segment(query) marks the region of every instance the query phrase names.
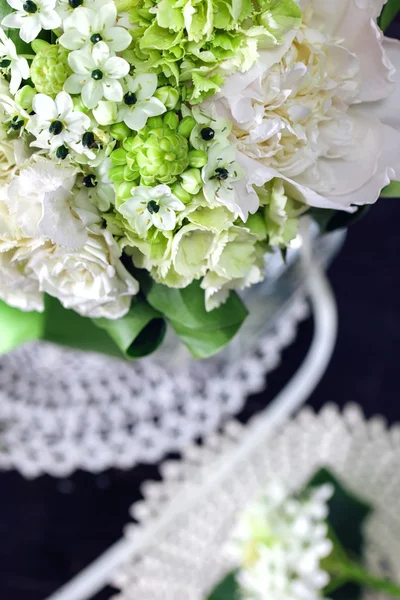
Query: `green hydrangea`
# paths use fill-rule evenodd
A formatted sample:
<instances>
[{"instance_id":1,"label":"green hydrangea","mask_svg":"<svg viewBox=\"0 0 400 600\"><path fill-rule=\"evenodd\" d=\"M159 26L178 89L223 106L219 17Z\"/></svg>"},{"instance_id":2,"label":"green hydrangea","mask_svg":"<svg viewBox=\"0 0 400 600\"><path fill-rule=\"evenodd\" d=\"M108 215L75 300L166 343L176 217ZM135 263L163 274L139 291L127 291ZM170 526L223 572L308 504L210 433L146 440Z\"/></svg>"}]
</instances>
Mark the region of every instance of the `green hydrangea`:
<instances>
[{"instance_id":1,"label":"green hydrangea","mask_svg":"<svg viewBox=\"0 0 400 600\"><path fill-rule=\"evenodd\" d=\"M263 188L256 189L260 199L261 207L260 211L250 219L249 226L262 240L263 230L269 246L275 246L286 248L291 241L295 238L298 232L299 220L299 216L304 213L307 207L289 196L286 192L284 182L278 179L274 179ZM260 216L262 216L262 220L260 222Z\"/></svg>"},{"instance_id":2,"label":"green hydrangea","mask_svg":"<svg viewBox=\"0 0 400 600\"><path fill-rule=\"evenodd\" d=\"M72 73L68 63L68 50L59 45L48 45L43 47L36 55L32 62L31 69L31 79L37 91L50 96L54 96L63 90L63 86L66 80Z\"/></svg>"},{"instance_id":3,"label":"green hydrangea","mask_svg":"<svg viewBox=\"0 0 400 600\"><path fill-rule=\"evenodd\" d=\"M273 48L283 43L285 34L297 28L301 22L301 10L294 0L213 0L146 0L136 3L129 11L131 23L135 26L132 45L123 55L140 72L151 68L174 86L182 84L182 97L195 105L220 90L226 75L236 71L248 71L258 58L258 49Z\"/></svg>"},{"instance_id":4,"label":"green hydrangea","mask_svg":"<svg viewBox=\"0 0 400 600\"><path fill-rule=\"evenodd\" d=\"M149 119L148 125L139 132L136 136L125 139L122 147L112 153L111 157L114 167L110 173L111 179L116 182L127 181L135 181L140 180L141 185L153 185L159 183L171 184L177 181L178 176L182 174L189 166L190 160L188 140L178 132L178 119L174 113L167 113L164 118L158 117Z\"/></svg>"}]
</instances>

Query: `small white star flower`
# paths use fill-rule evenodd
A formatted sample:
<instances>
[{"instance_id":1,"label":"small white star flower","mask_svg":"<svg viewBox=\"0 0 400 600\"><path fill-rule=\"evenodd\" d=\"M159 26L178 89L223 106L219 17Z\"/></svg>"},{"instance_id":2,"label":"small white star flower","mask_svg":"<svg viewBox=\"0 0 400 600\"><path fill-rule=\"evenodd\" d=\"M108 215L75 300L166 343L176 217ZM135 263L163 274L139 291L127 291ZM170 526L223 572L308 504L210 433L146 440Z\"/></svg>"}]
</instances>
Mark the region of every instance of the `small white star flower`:
<instances>
[{"instance_id":1,"label":"small white star flower","mask_svg":"<svg viewBox=\"0 0 400 600\"><path fill-rule=\"evenodd\" d=\"M95 108L103 97L114 102L121 102L123 97L123 89L119 80L128 74L130 67L127 61L117 56L113 56L109 48L105 42L101 41L94 45L92 49L88 47L71 52L68 58L69 65L74 72L67 80L64 85L64 90L71 94L81 94L84 105L88 108Z\"/></svg>"},{"instance_id":2,"label":"small white star flower","mask_svg":"<svg viewBox=\"0 0 400 600\"><path fill-rule=\"evenodd\" d=\"M0 107L3 109L5 118L4 119L5 123L9 124L9 131L16 132L22 133L29 118L29 114L11 98L4 94L0 94Z\"/></svg>"},{"instance_id":3,"label":"small white star flower","mask_svg":"<svg viewBox=\"0 0 400 600\"><path fill-rule=\"evenodd\" d=\"M55 10L56 4L56 0L7 0L8 4L16 11L5 16L2 22L3 27L20 29L20 37L24 42L29 43L33 41L39 34L42 29L47 30L54 30L61 26L62 22L60 17Z\"/></svg>"},{"instance_id":4,"label":"small white star flower","mask_svg":"<svg viewBox=\"0 0 400 600\"><path fill-rule=\"evenodd\" d=\"M123 97L124 103L119 107L118 120L123 122L131 129L137 131L141 130L146 124L148 117L157 116L166 112L166 108L162 102L153 96L157 88L157 75L151 73L146 74L141 74L136 77L126 77L125 82L127 90Z\"/></svg>"},{"instance_id":5,"label":"small white star flower","mask_svg":"<svg viewBox=\"0 0 400 600\"><path fill-rule=\"evenodd\" d=\"M152 225L161 230L166 231L171 231L175 228L176 222L176 213L185 209L185 205L175 196L167 185L159 185L154 187L139 186L132 189L132 197L122 204L118 210L129 222L136 230L140 236L144 236Z\"/></svg>"},{"instance_id":6,"label":"small white star flower","mask_svg":"<svg viewBox=\"0 0 400 600\"><path fill-rule=\"evenodd\" d=\"M30 75L30 70L26 58L18 56L15 45L12 40L8 38L0 26L0 68L9 69L11 73L10 90L11 94L15 95L20 86L23 79L28 79Z\"/></svg>"},{"instance_id":7,"label":"small white star flower","mask_svg":"<svg viewBox=\"0 0 400 600\"><path fill-rule=\"evenodd\" d=\"M75 143L79 141L84 133L90 126L90 118L86 115L79 111L74 111L73 101L67 92L60 92L54 101L51 97L42 94L38 94L34 97L32 106L35 113L30 119L27 126L27 130L37 138L31 145L36 147L47 149L54 151L67 145ZM61 155L57 158L66 158Z\"/></svg>"},{"instance_id":8,"label":"small white star flower","mask_svg":"<svg viewBox=\"0 0 400 600\"><path fill-rule=\"evenodd\" d=\"M57 0L56 10L63 22L70 16L74 13L76 9L82 7L98 11L108 4L113 4L113 0Z\"/></svg>"},{"instance_id":9,"label":"small white star flower","mask_svg":"<svg viewBox=\"0 0 400 600\"><path fill-rule=\"evenodd\" d=\"M103 41L107 44L111 51L116 52L120 52L126 49L130 44L132 39L128 31L124 27L116 26L117 14L117 9L115 3L108 3L100 9L93 10L83 7L77 8L63 23L64 29L64 33L59 39L60 44L70 50L78 50L87 45L91 46Z\"/></svg>"},{"instance_id":10,"label":"small white star flower","mask_svg":"<svg viewBox=\"0 0 400 600\"><path fill-rule=\"evenodd\" d=\"M226 146L217 143L211 147L208 156L208 161L203 169L204 193L207 200L212 204L219 201L232 210L237 210L239 190L236 183L244 178L244 173L240 166L236 161L236 154L234 146Z\"/></svg>"}]
</instances>

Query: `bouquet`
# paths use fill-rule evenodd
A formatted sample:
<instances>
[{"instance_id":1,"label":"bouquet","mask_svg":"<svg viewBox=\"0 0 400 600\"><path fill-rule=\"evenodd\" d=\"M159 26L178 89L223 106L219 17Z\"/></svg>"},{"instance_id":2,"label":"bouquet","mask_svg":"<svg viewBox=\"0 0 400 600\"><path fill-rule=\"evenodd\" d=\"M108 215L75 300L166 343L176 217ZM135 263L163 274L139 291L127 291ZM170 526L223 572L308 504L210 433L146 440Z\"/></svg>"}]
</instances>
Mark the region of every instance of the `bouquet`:
<instances>
[{"instance_id":1,"label":"bouquet","mask_svg":"<svg viewBox=\"0 0 400 600\"><path fill-rule=\"evenodd\" d=\"M396 64L400 64L400 44L382 35L400 8L398 0L324 0L0 0L0 351L7 351L20 342L38 339L135 358L153 352L161 342L168 322L195 357L207 357L218 351L236 334L248 313L237 292L263 281L267 255L279 248L283 255L297 237L300 217L308 212L325 230L348 224L381 194L395 195L400 174L400 143Z\"/></svg>"}]
</instances>

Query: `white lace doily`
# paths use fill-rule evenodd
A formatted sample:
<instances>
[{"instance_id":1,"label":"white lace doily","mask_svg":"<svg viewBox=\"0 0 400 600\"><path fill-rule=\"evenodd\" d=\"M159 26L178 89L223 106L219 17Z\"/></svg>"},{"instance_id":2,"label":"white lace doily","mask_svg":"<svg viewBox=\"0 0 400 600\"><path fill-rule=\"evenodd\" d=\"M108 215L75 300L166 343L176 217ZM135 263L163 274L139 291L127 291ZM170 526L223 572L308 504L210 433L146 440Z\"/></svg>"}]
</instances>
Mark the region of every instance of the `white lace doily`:
<instances>
[{"instance_id":1,"label":"white lace doily","mask_svg":"<svg viewBox=\"0 0 400 600\"><path fill-rule=\"evenodd\" d=\"M193 508L178 515L162 533L158 531L145 550L132 556L114 579L114 583L121 591L114 600L167 600L184 598L188 600L203 600L206 593L221 579L227 567L221 551L239 514L251 499L257 496L269 481L276 478L287 483L294 489L300 489L321 466L329 467L350 490L372 504L374 512L366 527L367 548L366 560L370 569L378 574L387 575L400 582L400 427L387 428L384 420L378 417L367 422L358 406L347 406L342 415L334 406L326 406L318 416L310 409L303 409L296 418L258 445L252 453L230 465L230 458L238 448L243 447L252 430L232 422L222 435L212 435L203 447L193 446L188 450L183 460L165 463L162 470L164 480L159 483L148 483L143 487L144 501L132 506L132 514L140 524L127 526L126 536L132 540L157 520L171 501L178 503L182 500L184 487L192 485L203 487L213 474L225 465L225 474ZM387 600L385 595L368 593L365 598Z\"/></svg>"},{"instance_id":2,"label":"white lace doily","mask_svg":"<svg viewBox=\"0 0 400 600\"><path fill-rule=\"evenodd\" d=\"M307 315L307 305L301 296L294 299L253 351L238 361L216 360L164 367L157 361L150 358L137 362L126 362L95 354L76 352L43 343L20 349L0 360L0 469L15 468L30 478L45 472L55 476L64 476L79 468L95 472L111 467L128 468L140 462L150 463L158 461L167 453L180 450L193 440L214 430L228 417L240 411L248 395L262 390L266 373L277 367L282 349L294 340L297 323Z\"/></svg>"}]
</instances>

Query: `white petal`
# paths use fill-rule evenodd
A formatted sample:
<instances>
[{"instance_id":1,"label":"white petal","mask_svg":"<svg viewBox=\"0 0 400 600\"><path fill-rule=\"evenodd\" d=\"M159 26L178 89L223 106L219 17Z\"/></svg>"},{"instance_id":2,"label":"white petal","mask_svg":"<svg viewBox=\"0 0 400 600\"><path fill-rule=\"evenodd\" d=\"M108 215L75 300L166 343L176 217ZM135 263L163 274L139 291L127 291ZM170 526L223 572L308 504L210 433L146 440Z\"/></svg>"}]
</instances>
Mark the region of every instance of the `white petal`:
<instances>
[{"instance_id":1,"label":"white petal","mask_svg":"<svg viewBox=\"0 0 400 600\"><path fill-rule=\"evenodd\" d=\"M24 0L7 0L8 4L14 9L18 11L22 11L24 10L23 8Z\"/></svg>"},{"instance_id":2,"label":"white petal","mask_svg":"<svg viewBox=\"0 0 400 600\"><path fill-rule=\"evenodd\" d=\"M103 34L103 38L107 43L110 49L114 52L120 52L126 49L132 43L132 38L129 32L125 29L121 27L110 27L109 29L105 30Z\"/></svg>"},{"instance_id":3,"label":"white petal","mask_svg":"<svg viewBox=\"0 0 400 600\"><path fill-rule=\"evenodd\" d=\"M121 102L123 97L123 90L120 82L113 79L107 79L103 83L103 87L104 97L108 100L114 102Z\"/></svg>"},{"instance_id":4,"label":"white petal","mask_svg":"<svg viewBox=\"0 0 400 600\"><path fill-rule=\"evenodd\" d=\"M84 86L87 79L86 77L79 74L73 74L67 79L64 85L64 90L71 94L80 94L83 86Z\"/></svg>"},{"instance_id":5,"label":"white petal","mask_svg":"<svg viewBox=\"0 0 400 600\"><path fill-rule=\"evenodd\" d=\"M116 79L120 79L128 74L130 69L129 63L125 60L119 57L110 57L104 64L103 70L108 76ZM95 48L96 47L100 44L96 44Z\"/></svg>"},{"instance_id":6,"label":"white petal","mask_svg":"<svg viewBox=\"0 0 400 600\"><path fill-rule=\"evenodd\" d=\"M33 41L39 34L42 28L39 18L35 15L34 17L26 17L22 26L20 29L20 34L19 34L21 38L24 42L29 43Z\"/></svg>"},{"instance_id":7,"label":"white petal","mask_svg":"<svg viewBox=\"0 0 400 600\"><path fill-rule=\"evenodd\" d=\"M103 86L101 82L90 79L84 86L82 89L82 100L87 108L95 108L103 96Z\"/></svg>"},{"instance_id":8,"label":"white petal","mask_svg":"<svg viewBox=\"0 0 400 600\"><path fill-rule=\"evenodd\" d=\"M87 39L84 34L80 33L77 29L68 29L59 39L59 43L66 48L70 50L79 50L86 43Z\"/></svg>"},{"instance_id":9,"label":"white petal","mask_svg":"<svg viewBox=\"0 0 400 600\"><path fill-rule=\"evenodd\" d=\"M57 112L61 119L62 120L71 112L73 111L73 104L71 96L67 93L63 91L58 94L55 101L57 109Z\"/></svg>"},{"instance_id":10,"label":"white petal","mask_svg":"<svg viewBox=\"0 0 400 600\"><path fill-rule=\"evenodd\" d=\"M25 22L27 18L26 16L20 14L14 13L10 13L4 17L1 23L4 27L9 28L21 28Z\"/></svg>"},{"instance_id":11,"label":"white petal","mask_svg":"<svg viewBox=\"0 0 400 600\"><path fill-rule=\"evenodd\" d=\"M92 56L93 60L97 67L102 67L105 62L109 59L110 55L110 50L105 42L100 41L93 46L92 52Z\"/></svg>"},{"instance_id":12,"label":"white petal","mask_svg":"<svg viewBox=\"0 0 400 600\"><path fill-rule=\"evenodd\" d=\"M114 2L109 2L100 9L99 14L101 14L101 21L105 29L112 27L115 23L117 16L117 9Z\"/></svg>"},{"instance_id":13,"label":"white petal","mask_svg":"<svg viewBox=\"0 0 400 600\"><path fill-rule=\"evenodd\" d=\"M53 192L45 194L42 202L43 210L43 215L38 227L41 234L51 239L53 243L61 245L71 250L76 250L83 247L88 237L86 229L81 220L74 217L70 208L70 202L72 198L72 194L65 188L61 187Z\"/></svg>"},{"instance_id":14,"label":"white petal","mask_svg":"<svg viewBox=\"0 0 400 600\"><path fill-rule=\"evenodd\" d=\"M44 94L38 94L33 98L32 105L33 109L35 113L46 120L50 121L56 119L58 115L58 112L54 100L48 96Z\"/></svg>"},{"instance_id":15,"label":"white petal","mask_svg":"<svg viewBox=\"0 0 400 600\"><path fill-rule=\"evenodd\" d=\"M19 70L23 79L28 79L30 75L30 70L29 65L26 59L22 57L18 57L17 62L16 60L17 67Z\"/></svg>"},{"instance_id":16,"label":"white petal","mask_svg":"<svg viewBox=\"0 0 400 600\"><path fill-rule=\"evenodd\" d=\"M20 72L18 68L11 68L11 70L10 92L14 95L18 90L22 80L22 77Z\"/></svg>"},{"instance_id":17,"label":"white petal","mask_svg":"<svg viewBox=\"0 0 400 600\"><path fill-rule=\"evenodd\" d=\"M134 78L134 82L135 90L131 90L136 93L138 100L144 100L148 99L152 97L157 88L157 75L153 73L146 74L141 74Z\"/></svg>"},{"instance_id":18,"label":"white petal","mask_svg":"<svg viewBox=\"0 0 400 600\"><path fill-rule=\"evenodd\" d=\"M176 217L175 212L171 209L167 207L160 207L159 212L152 215L152 219L155 226L159 229L166 231L171 231L175 228L176 222Z\"/></svg>"},{"instance_id":19,"label":"white petal","mask_svg":"<svg viewBox=\"0 0 400 600\"><path fill-rule=\"evenodd\" d=\"M97 67L88 49L81 49L83 50L74 51L69 54L68 58L68 62L72 70L76 73L84 75L89 75Z\"/></svg>"},{"instance_id":20,"label":"white petal","mask_svg":"<svg viewBox=\"0 0 400 600\"><path fill-rule=\"evenodd\" d=\"M60 17L54 10L47 12L40 12L40 17L41 25L43 29L48 30L56 29L61 26L62 22Z\"/></svg>"}]
</instances>

